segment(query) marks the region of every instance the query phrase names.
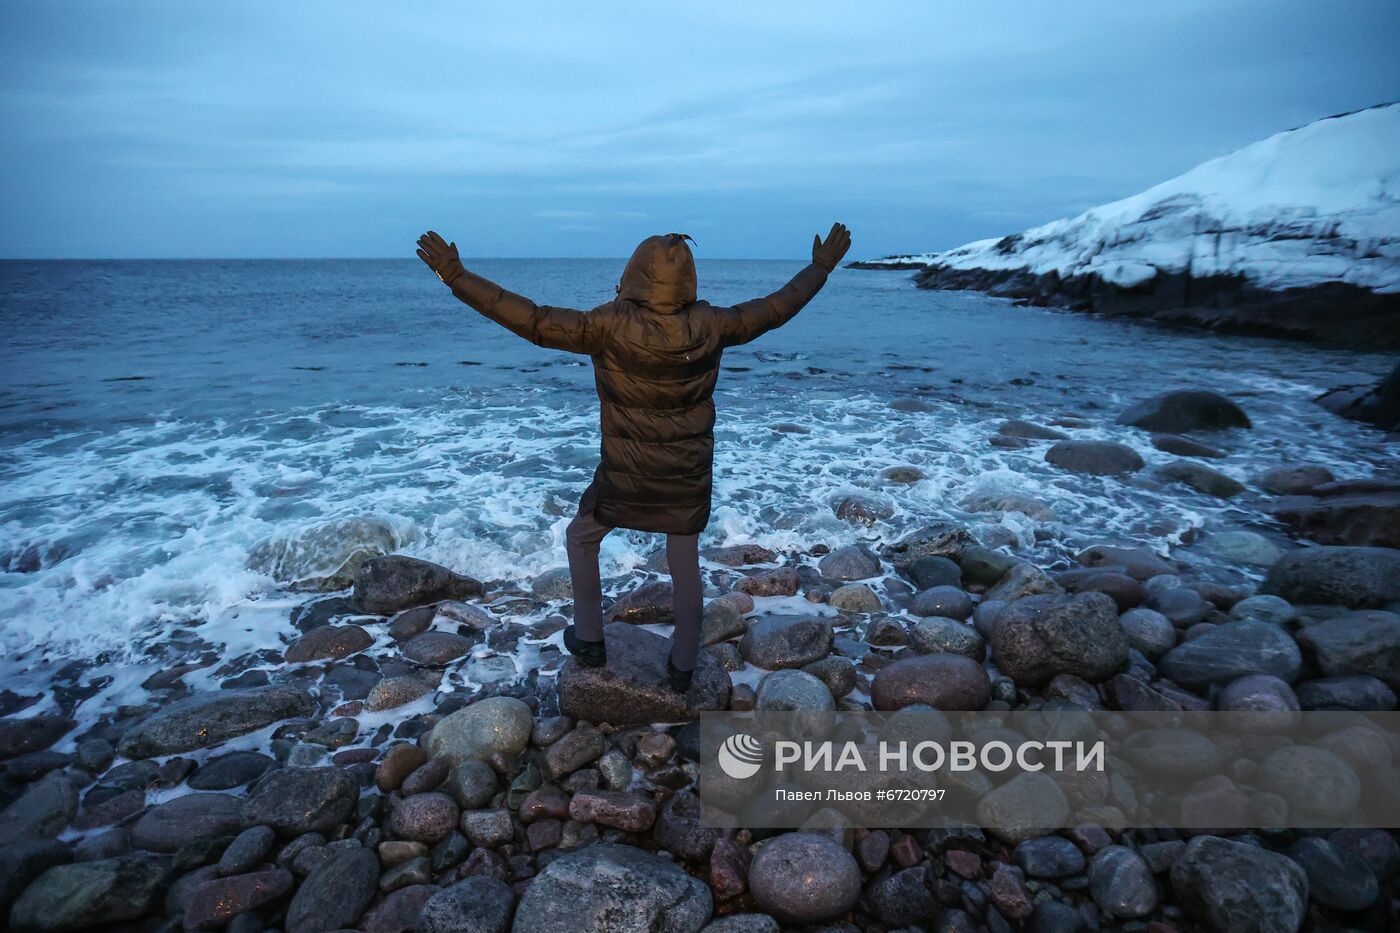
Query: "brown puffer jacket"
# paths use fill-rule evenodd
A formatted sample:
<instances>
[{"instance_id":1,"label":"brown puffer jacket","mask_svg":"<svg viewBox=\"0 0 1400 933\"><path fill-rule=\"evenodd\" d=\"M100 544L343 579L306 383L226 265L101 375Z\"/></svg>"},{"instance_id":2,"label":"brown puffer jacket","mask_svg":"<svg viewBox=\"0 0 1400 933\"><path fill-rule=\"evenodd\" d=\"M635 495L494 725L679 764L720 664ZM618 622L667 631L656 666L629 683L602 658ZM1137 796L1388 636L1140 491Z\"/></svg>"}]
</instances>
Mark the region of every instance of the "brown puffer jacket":
<instances>
[{"instance_id":1,"label":"brown puffer jacket","mask_svg":"<svg viewBox=\"0 0 1400 933\"><path fill-rule=\"evenodd\" d=\"M588 311L538 305L468 271L449 282L456 296L487 317L540 346L591 355L601 407L601 461L580 504L580 512L592 509L598 522L608 526L677 534L697 534L710 517L715 409L712 399L723 349L750 341L793 318L825 284L828 270L813 262L776 293L725 309L696 299L696 268L684 235L669 234L644 239L628 262L614 300Z\"/></svg>"}]
</instances>

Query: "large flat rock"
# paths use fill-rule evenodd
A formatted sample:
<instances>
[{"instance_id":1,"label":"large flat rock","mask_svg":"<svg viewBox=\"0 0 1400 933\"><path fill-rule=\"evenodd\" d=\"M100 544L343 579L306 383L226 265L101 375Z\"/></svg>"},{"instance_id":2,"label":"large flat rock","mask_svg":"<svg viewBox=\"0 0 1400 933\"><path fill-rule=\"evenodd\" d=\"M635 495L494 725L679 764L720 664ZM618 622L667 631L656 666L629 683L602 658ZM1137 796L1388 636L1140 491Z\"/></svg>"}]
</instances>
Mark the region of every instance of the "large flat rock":
<instances>
[{"instance_id":1,"label":"large flat rock","mask_svg":"<svg viewBox=\"0 0 1400 933\"><path fill-rule=\"evenodd\" d=\"M597 723L606 722L616 726L692 720L700 710L722 710L728 708L730 677L708 653L700 652L691 689L684 695L676 694L669 688L666 665L670 647L669 639L644 629L615 621L604 628L609 663L604 668L587 668L570 657L559 673L557 683L561 712L572 717Z\"/></svg>"},{"instance_id":2,"label":"large flat rock","mask_svg":"<svg viewBox=\"0 0 1400 933\"><path fill-rule=\"evenodd\" d=\"M304 690L283 686L268 686L244 690L212 691L178 701L156 712L124 735L119 745L119 752L125 757L134 759L173 754L214 746L287 718L310 716L316 712L316 701Z\"/></svg>"}]
</instances>

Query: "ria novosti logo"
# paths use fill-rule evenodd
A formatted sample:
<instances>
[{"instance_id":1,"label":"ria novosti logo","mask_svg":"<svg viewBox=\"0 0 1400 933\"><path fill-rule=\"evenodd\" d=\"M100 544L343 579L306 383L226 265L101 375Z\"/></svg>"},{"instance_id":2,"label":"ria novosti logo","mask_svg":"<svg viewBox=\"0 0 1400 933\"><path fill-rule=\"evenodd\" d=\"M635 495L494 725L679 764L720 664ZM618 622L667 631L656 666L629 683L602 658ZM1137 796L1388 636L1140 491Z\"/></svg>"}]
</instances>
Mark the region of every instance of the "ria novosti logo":
<instances>
[{"instance_id":1,"label":"ria novosti logo","mask_svg":"<svg viewBox=\"0 0 1400 933\"><path fill-rule=\"evenodd\" d=\"M761 743L752 736L744 733L736 733L725 739L718 749L717 757L720 768L728 776L735 779L745 779L753 776L761 769L763 758L763 749Z\"/></svg>"}]
</instances>

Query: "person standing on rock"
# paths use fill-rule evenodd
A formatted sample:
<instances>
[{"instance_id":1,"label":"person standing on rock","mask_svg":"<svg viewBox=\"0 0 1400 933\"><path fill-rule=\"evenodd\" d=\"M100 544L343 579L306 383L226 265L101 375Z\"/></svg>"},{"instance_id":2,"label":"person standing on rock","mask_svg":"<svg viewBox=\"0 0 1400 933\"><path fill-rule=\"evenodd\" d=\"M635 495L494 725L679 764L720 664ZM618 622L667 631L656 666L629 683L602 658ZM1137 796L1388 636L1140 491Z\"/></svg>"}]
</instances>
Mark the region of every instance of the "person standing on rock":
<instances>
[{"instance_id":1,"label":"person standing on rock","mask_svg":"<svg viewBox=\"0 0 1400 933\"><path fill-rule=\"evenodd\" d=\"M601 406L601 460L567 530L566 543L574 601L574 624L564 632L564 645L584 666L606 665L598 558L602 538L615 527L666 534L676 622L667 666L671 689L688 691L698 652L703 607L697 538L706 525L711 511L714 408L712 397L724 348L746 343L792 319L819 292L852 243L848 228L836 222L825 239L814 237L811 262L774 294L725 308L697 300L697 275L687 235L674 233L649 237L637 247L626 266L613 300L587 311L539 305L463 268L456 246L430 230L419 239L417 254L462 302L538 346L590 355Z\"/></svg>"}]
</instances>

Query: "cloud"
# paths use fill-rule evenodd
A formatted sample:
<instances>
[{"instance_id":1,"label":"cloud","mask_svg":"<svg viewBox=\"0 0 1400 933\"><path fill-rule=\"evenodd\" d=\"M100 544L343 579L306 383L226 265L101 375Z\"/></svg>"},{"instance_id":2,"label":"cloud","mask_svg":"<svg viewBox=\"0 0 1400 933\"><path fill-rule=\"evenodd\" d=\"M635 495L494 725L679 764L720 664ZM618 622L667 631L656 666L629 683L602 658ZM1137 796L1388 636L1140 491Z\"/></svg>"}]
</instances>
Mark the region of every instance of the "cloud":
<instances>
[{"instance_id":1,"label":"cloud","mask_svg":"<svg viewBox=\"0 0 1400 933\"><path fill-rule=\"evenodd\" d=\"M624 255L646 233L711 224L706 255L795 256L837 215L856 228L858 249L873 254L940 247L1007 231L1127 194L1279 129L1400 95L1400 73L1389 45L1400 19L1395 4L1180 0L1172 4L868 4L859 8L803 3L683 5L543 3L524 19L515 8L439 3L241 3L175 17L163 2L98 4L23 0L0 6L0 177L8 196L0 227L0 255L265 255L293 249L307 255L394 255L424 224L450 225L474 255Z\"/></svg>"}]
</instances>

